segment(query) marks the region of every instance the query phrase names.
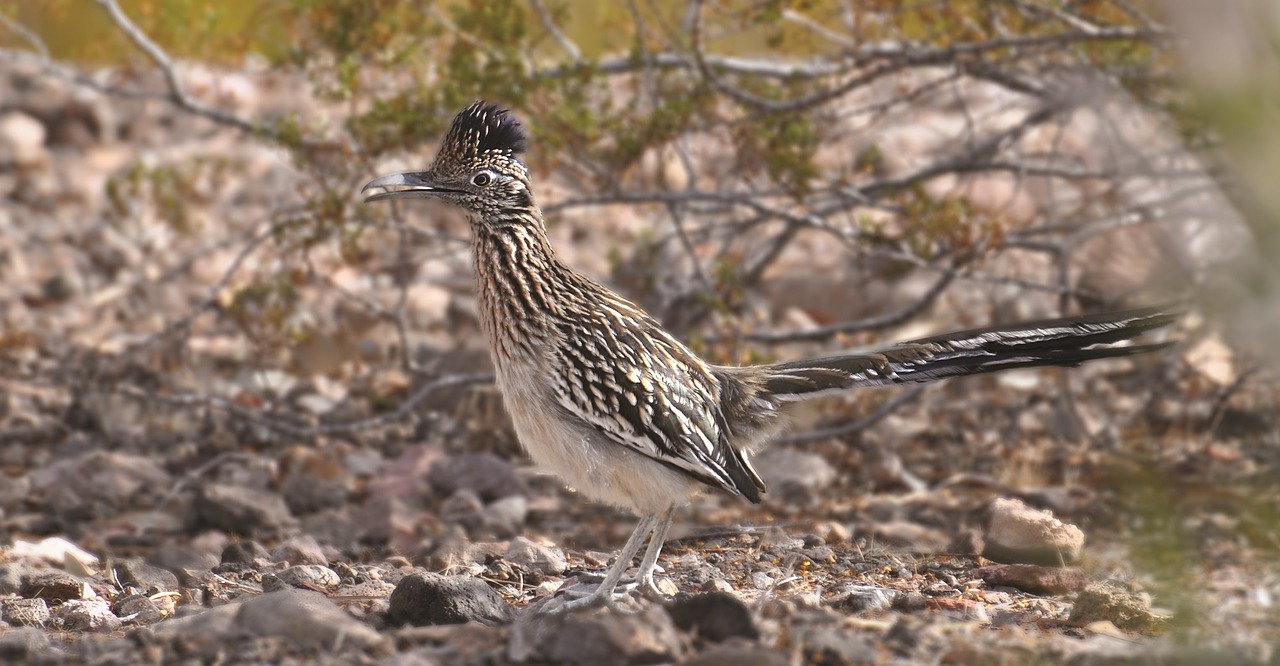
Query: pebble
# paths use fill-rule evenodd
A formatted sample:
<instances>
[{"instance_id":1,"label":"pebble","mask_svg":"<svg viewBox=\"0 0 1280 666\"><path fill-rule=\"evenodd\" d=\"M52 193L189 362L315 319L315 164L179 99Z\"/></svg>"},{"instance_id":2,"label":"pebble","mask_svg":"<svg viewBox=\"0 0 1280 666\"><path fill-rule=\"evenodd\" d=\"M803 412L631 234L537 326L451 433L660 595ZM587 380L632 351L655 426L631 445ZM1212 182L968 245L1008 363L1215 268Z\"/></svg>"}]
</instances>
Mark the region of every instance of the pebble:
<instances>
[{"instance_id":1,"label":"pebble","mask_svg":"<svg viewBox=\"0 0 1280 666\"><path fill-rule=\"evenodd\" d=\"M58 615L61 620L63 628L68 630L104 633L119 630L123 622L111 611L109 602L103 599L78 599L64 602L58 609Z\"/></svg>"},{"instance_id":2,"label":"pebble","mask_svg":"<svg viewBox=\"0 0 1280 666\"><path fill-rule=\"evenodd\" d=\"M491 502L514 494L527 495L532 494L524 479L520 477L511 463L490 453L464 453L464 454L444 456L432 464L426 477L434 493L440 497L448 497L463 489L471 490L484 502Z\"/></svg>"},{"instance_id":3,"label":"pebble","mask_svg":"<svg viewBox=\"0 0 1280 666\"><path fill-rule=\"evenodd\" d=\"M319 565L295 565L273 574L267 574L263 576L263 586L264 592L274 591L289 586L293 587L315 589L329 591L336 589L341 581L337 573L327 567ZM268 583L269 579L275 583Z\"/></svg>"},{"instance_id":4,"label":"pebble","mask_svg":"<svg viewBox=\"0 0 1280 666\"><path fill-rule=\"evenodd\" d=\"M256 541L246 540L232 542L225 546L220 557L220 565L240 565L253 566L257 564L258 560L267 560L269 555L265 548Z\"/></svg>"},{"instance_id":5,"label":"pebble","mask_svg":"<svg viewBox=\"0 0 1280 666\"><path fill-rule=\"evenodd\" d=\"M990 522L985 538L984 557L1000 562L1015 564L1061 565L1078 560L1083 547L1084 535L1079 528L1056 519L1051 512L1029 507L1020 500L999 498L992 503Z\"/></svg>"},{"instance_id":6,"label":"pebble","mask_svg":"<svg viewBox=\"0 0 1280 666\"><path fill-rule=\"evenodd\" d=\"M836 609L854 612L882 611L890 608L900 593L895 589L866 585L849 585L842 588L832 603Z\"/></svg>"},{"instance_id":7,"label":"pebble","mask_svg":"<svg viewBox=\"0 0 1280 666\"><path fill-rule=\"evenodd\" d=\"M526 571L546 576L557 576L563 574L569 566L562 550L536 543L522 536L519 536L511 540L503 559L509 563L518 566Z\"/></svg>"},{"instance_id":8,"label":"pebble","mask_svg":"<svg viewBox=\"0 0 1280 666\"><path fill-rule=\"evenodd\" d=\"M390 598L388 620L392 625L411 624L416 626L446 624L460 624L473 621L488 625L507 624L515 619L515 610L482 581L464 576L447 576L435 573L423 572L409 575L400 580Z\"/></svg>"},{"instance_id":9,"label":"pebble","mask_svg":"<svg viewBox=\"0 0 1280 666\"><path fill-rule=\"evenodd\" d=\"M201 526L217 529L234 534L249 535L261 532L276 532L296 524L296 520L280 495L255 488L214 483L202 485L197 495L195 503L197 522Z\"/></svg>"},{"instance_id":10,"label":"pebble","mask_svg":"<svg viewBox=\"0 0 1280 666\"><path fill-rule=\"evenodd\" d=\"M9 599L0 601L0 615L6 623L13 625L30 626L43 626L47 624L51 616L47 602L42 598L27 598L23 599Z\"/></svg>"},{"instance_id":11,"label":"pebble","mask_svg":"<svg viewBox=\"0 0 1280 666\"><path fill-rule=\"evenodd\" d=\"M799 632L799 650L802 662L810 664L823 664L835 666L873 664L878 663L877 652L874 646L864 637L846 629L827 626L807 627Z\"/></svg>"},{"instance_id":12,"label":"pebble","mask_svg":"<svg viewBox=\"0 0 1280 666\"><path fill-rule=\"evenodd\" d=\"M309 564L318 565L325 565L329 564L329 559L321 545L313 535L301 535L287 539L271 551L270 559L275 562L286 562L293 565Z\"/></svg>"},{"instance_id":13,"label":"pebble","mask_svg":"<svg viewBox=\"0 0 1280 666\"><path fill-rule=\"evenodd\" d=\"M175 591L179 589L179 579L174 573L166 569L148 564L140 558L129 558L115 563L114 570L118 582L123 585L135 588L143 594L148 595L168 591Z\"/></svg>"},{"instance_id":14,"label":"pebble","mask_svg":"<svg viewBox=\"0 0 1280 666\"><path fill-rule=\"evenodd\" d=\"M154 623L165 615L158 605L146 595L136 594L119 599L115 605L115 613L123 621L141 625Z\"/></svg>"},{"instance_id":15,"label":"pebble","mask_svg":"<svg viewBox=\"0 0 1280 666\"><path fill-rule=\"evenodd\" d=\"M233 628L252 636L284 638L308 649L332 649L339 643L380 651L389 649L389 641L371 627L353 618L321 593L305 590L288 589L261 595L243 602L234 617Z\"/></svg>"}]
</instances>

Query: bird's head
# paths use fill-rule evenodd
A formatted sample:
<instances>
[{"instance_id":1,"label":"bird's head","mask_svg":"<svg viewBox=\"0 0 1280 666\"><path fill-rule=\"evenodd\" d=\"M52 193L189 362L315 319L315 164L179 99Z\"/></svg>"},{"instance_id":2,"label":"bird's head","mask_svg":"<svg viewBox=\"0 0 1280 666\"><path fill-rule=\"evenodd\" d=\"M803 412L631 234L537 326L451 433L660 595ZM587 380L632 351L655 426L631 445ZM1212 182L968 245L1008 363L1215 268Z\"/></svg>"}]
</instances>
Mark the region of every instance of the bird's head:
<instances>
[{"instance_id":1,"label":"bird's head","mask_svg":"<svg viewBox=\"0 0 1280 666\"><path fill-rule=\"evenodd\" d=\"M376 189L383 190L366 196L364 202L398 198L435 198L457 205L475 214L481 219L512 211L529 210L532 206L527 170L518 156L526 151L527 140L521 125L508 110L478 100L465 108L455 117L434 161L427 170L401 172L378 177L365 184L361 193Z\"/></svg>"}]
</instances>

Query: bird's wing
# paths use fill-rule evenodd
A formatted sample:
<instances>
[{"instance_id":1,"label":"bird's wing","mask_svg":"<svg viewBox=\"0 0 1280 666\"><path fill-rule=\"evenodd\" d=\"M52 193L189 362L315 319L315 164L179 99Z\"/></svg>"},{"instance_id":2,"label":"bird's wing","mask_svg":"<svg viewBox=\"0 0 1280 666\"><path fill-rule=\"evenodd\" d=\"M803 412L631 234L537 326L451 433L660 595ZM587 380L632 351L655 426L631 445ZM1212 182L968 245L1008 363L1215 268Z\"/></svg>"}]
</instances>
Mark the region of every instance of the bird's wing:
<instances>
[{"instance_id":1,"label":"bird's wing","mask_svg":"<svg viewBox=\"0 0 1280 666\"><path fill-rule=\"evenodd\" d=\"M566 415L581 419L609 439L715 487L757 502L764 486L742 453L730 445L718 406L719 382L694 354L664 332L651 318L604 302L589 314L595 321L562 323L558 348L564 370L555 379L558 399Z\"/></svg>"}]
</instances>

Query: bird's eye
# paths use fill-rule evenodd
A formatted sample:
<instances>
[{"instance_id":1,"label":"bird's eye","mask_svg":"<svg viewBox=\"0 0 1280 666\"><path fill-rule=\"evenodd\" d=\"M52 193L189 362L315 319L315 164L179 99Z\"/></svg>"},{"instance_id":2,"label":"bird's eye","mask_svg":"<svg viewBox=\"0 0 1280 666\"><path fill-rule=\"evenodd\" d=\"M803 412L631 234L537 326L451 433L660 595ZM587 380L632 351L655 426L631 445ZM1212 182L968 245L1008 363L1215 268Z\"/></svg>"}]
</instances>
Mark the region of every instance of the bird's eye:
<instances>
[{"instance_id":1,"label":"bird's eye","mask_svg":"<svg viewBox=\"0 0 1280 666\"><path fill-rule=\"evenodd\" d=\"M491 179L490 175L485 172L479 172L472 176L471 181L474 185L482 187L487 185L490 183Z\"/></svg>"}]
</instances>

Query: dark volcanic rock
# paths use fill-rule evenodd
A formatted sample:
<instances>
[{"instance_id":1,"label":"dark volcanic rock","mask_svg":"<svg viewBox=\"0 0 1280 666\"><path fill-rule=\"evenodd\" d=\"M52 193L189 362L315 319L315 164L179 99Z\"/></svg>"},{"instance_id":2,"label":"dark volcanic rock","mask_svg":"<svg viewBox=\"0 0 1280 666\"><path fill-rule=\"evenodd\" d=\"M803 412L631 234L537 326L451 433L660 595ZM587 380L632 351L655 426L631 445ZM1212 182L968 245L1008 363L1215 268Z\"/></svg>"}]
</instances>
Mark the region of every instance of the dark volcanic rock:
<instances>
[{"instance_id":1,"label":"dark volcanic rock","mask_svg":"<svg viewBox=\"0 0 1280 666\"><path fill-rule=\"evenodd\" d=\"M387 620L395 626L406 623L414 625L459 624L475 621L490 625L510 623L515 617L514 609L481 580L464 576L448 576L426 572L409 575L402 579L391 594Z\"/></svg>"},{"instance_id":2,"label":"dark volcanic rock","mask_svg":"<svg viewBox=\"0 0 1280 666\"><path fill-rule=\"evenodd\" d=\"M609 612L589 612L531 618L527 624L518 624L515 630L524 634L519 642L530 653L513 655L519 661L521 657L569 666L583 666L668 663L680 661L682 647L681 638L669 615L660 606L651 606L637 614L621 614Z\"/></svg>"},{"instance_id":3,"label":"dark volcanic rock","mask_svg":"<svg viewBox=\"0 0 1280 666\"><path fill-rule=\"evenodd\" d=\"M733 594L722 592L712 592L694 596L674 603L667 610L676 626L683 630L693 632L707 640L719 642L734 637L741 637L754 640L759 638L759 630L755 624L751 611Z\"/></svg>"},{"instance_id":4,"label":"dark volcanic rock","mask_svg":"<svg viewBox=\"0 0 1280 666\"><path fill-rule=\"evenodd\" d=\"M223 549L220 558L220 563L224 565L254 565L257 559L267 560L269 554L264 547L256 541L243 540L230 543Z\"/></svg>"}]
</instances>

